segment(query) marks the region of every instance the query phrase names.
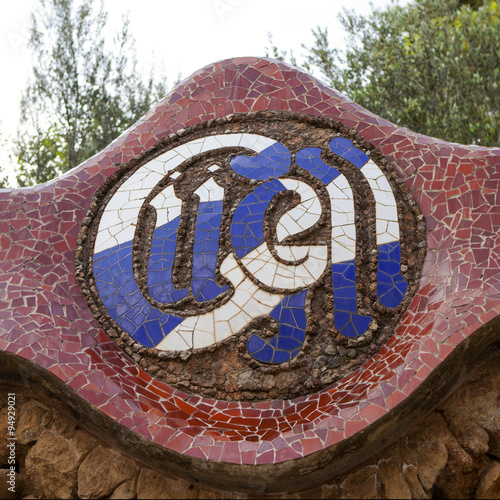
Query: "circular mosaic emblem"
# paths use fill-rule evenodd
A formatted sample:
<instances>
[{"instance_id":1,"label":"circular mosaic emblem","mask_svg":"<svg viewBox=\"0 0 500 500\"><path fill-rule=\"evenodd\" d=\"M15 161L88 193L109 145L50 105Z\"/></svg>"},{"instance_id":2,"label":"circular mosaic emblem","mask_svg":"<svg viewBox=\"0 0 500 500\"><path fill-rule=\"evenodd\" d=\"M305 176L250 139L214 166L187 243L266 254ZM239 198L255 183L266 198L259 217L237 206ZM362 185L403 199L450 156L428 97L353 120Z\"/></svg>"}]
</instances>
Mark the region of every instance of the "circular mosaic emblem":
<instances>
[{"instance_id":1,"label":"circular mosaic emblem","mask_svg":"<svg viewBox=\"0 0 500 500\"><path fill-rule=\"evenodd\" d=\"M233 116L201 124L169 137L113 175L100 190L80 233L81 246L77 251L77 277L95 317L120 347L153 376L192 393L229 400L257 400L295 397L313 392L345 376L374 354L392 334L416 289L425 252L424 222L418 207L380 153L353 131L328 120L282 113L258 113Z\"/></svg>"}]
</instances>

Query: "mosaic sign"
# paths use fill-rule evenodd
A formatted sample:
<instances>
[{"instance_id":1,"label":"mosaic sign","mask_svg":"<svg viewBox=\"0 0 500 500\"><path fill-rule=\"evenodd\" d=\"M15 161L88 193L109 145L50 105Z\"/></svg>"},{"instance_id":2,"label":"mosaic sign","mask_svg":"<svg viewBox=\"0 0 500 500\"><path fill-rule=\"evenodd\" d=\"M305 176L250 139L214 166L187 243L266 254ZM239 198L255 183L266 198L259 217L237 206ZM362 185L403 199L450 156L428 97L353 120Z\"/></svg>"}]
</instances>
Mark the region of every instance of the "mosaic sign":
<instances>
[{"instance_id":1,"label":"mosaic sign","mask_svg":"<svg viewBox=\"0 0 500 500\"><path fill-rule=\"evenodd\" d=\"M291 114L267 112L214 120L173 135L144 155L126 165L103 186L82 229L84 277L82 284L91 308L108 333L130 355L158 378L193 392L224 399L289 398L312 391L334 382L360 365L390 337L416 289L425 251L423 219L415 203L377 150L353 131L330 121Z\"/></svg>"},{"instance_id":2,"label":"mosaic sign","mask_svg":"<svg viewBox=\"0 0 500 500\"><path fill-rule=\"evenodd\" d=\"M184 477L239 486L260 481L264 464L267 484L276 492L318 485L318 477L332 477L389 444L446 396L457 379L498 342L500 305L500 149L454 144L417 134L378 117L295 68L270 59L236 58L208 65L177 86L142 119L101 152L58 179L39 186L0 191L0 363L10 385L16 380L53 393L82 424L112 442L119 440L145 463L163 460L166 468Z\"/></svg>"}]
</instances>

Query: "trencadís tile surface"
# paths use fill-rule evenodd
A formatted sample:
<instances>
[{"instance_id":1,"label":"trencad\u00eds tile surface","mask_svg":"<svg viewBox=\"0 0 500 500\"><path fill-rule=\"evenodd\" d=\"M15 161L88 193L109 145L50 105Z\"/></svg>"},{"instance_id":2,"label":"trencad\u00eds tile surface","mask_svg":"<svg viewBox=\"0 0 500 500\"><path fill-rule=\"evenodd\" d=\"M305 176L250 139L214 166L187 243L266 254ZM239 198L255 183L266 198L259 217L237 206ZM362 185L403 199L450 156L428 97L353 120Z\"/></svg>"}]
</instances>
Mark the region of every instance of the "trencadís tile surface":
<instances>
[{"instance_id":1,"label":"trencad\u00eds tile surface","mask_svg":"<svg viewBox=\"0 0 500 500\"><path fill-rule=\"evenodd\" d=\"M470 338L477 334L500 313L500 149L446 143L402 129L366 111L304 73L274 60L241 58L208 65L183 82L107 149L57 180L30 189L0 190L0 348L43 367L100 411L129 430L169 450L199 459L236 464L271 464L306 457L358 435L406 400Z\"/></svg>"}]
</instances>

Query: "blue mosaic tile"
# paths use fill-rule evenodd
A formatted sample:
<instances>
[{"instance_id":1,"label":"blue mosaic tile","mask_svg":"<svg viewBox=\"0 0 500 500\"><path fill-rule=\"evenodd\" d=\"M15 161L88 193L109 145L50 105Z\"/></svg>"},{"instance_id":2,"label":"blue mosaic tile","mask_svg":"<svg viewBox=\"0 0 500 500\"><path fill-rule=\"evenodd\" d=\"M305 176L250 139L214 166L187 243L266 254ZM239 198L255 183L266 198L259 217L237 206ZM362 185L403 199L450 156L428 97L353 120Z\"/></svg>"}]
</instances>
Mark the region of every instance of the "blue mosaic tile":
<instances>
[{"instance_id":1,"label":"blue mosaic tile","mask_svg":"<svg viewBox=\"0 0 500 500\"><path fill-rule=\"evenodd\" d=\"M274 357L275 350L271 345L267 344L266 344L254 355L252 355L254 358L266 363L272 363L273 355ZM247 348L249 353L252 354L249 347L248 346L249 344L247 343Z\"/></svg>"},{"instance_id":2,"label":"blue mosaic tile","mask_svg":"<svg viewBox=\"0 0 500 500\"><path fill-rule=\"evenodd\" d=\"M196 300L201 302L211 300L227 290L228 286L219 286L215 281L215 272L217 263L219 247L219 237L223 206L223 201L200 202L196 221L195 238L193 250L193 260L191 286L192 292ZM180 221L179 217L155 230L148 265L148 290L151 297L159 302L166 303L173 303L187 296L190 289L176 289L172 281L172 274L177 242L177 229Z\"/></svg>"},{"instance_id":3,"label":"blue mosaic tile","mask_svg":"<svg viewBox=\"0 0 500 500\"><path fill-rule=\"evenodd\" d=\"M150 337L147 334L144 327L142 326L138 328L137 328L133 336L135 340L143 345L148 346L152 345L152 341Z\"/></svg>"},{"instance_id":4,"label":"blue mosaic tile","mask_svg":"<svg viewBox=\"0 0 500 500\"><path fill-rule=\"evenodd\" d=\"M330 141L329 146L333 153L344 158L349 161L358 168L360 168L369 161L369 157L360 150L354 147L351 140L345 138L337 137Z\"/></svg>"},{"instance_id":5,"label":"blue mosaic tile","mask_svg":"<svg viewBox=\"0 0 500 500\"><path fill-rule=\"evenodd\" d=\"M320 180L326 185L327 185L333 180L341 174L336 169L325 164L321 158L321 153L322 149L316 148L305 148L296 153L296 163L302 168L308 171Z\"/></svg>"},{"instance_id":6,"label":"blue mosaic tile","mask_svg":"<svg viewBox=\"0 0 500 500\"><path fill-rule=\"evenodd\" d=\"M223 208L223 201L215 201L213 202L204 202L199 204L196 226L193 254L192 280L191 282L192 292L196 300L200 302L207 301L213 299L228 289L228 286L219 286L215 281L215 274L218 256L220 228Z\"/></svg>"},{"instance_id":7,"label":"blue mosaic tile","mask_svg":"<svg viewBox=\"0 0 500 500\"><path fill-rule=\"evenodd\" d=\"M387 307L392 308L397 307L401 302L408 288L408 284L401 274L401 267L400 246L400 242L393 242L384 245L380 245L378 249L377 291L380 303Z\"/></svg>"},{"instance_id":8,"label":"blue mosaic tile","mask_svg":"<svg viewBox=\"0 0 500 500\"><path fill-rule=\"evenodd\" d=\"M158 321L152 320L144 321L143 326L145 330L153 345L156 345L164 338L163 329Z\"/></svg>"},{"instance_id":9,"label":"blue mosaic tile","mask_svg":"<svg viewBox=\"0 0 500 500\"><path fill-rule=\"evenodd\" d=\"M277 348L290 352L291 351L302 348L302 343L296 339L291 337L280 336L277 343Z\"/></svg>"},{"instance_id":10,"label":"blue mosaic tile","mask_svg":"<svg viewBox=\"0 0 500 500\"><path fill-rule=\"evenodd\" d=\"M247 348L249 352L257 352L262 350L266 345L266 341L257 335L252 335L247 342Z\"/></svg>"},{"instance_id":11,"label":"blue mosaic tile","mask_svg":"<svg viewBox=\"0 0 500 500\"><path fill-rule=\"evenodd\" d=\"M341 335L348 337L357 337L363 335L366 331L371 321L371 317L358 314L357 310L356 295L356 286L355 263L353 260L340 263L332 264L332 270L334 301L334 318L335 326Z\"/></svg>"},{"instance_id":12,"label":"blue mosaic tile","mask_svg":"<svg viewBox=\"0 0 500 500\"><path fill-rule=\"evenodd\" d=\"M177 290L172 282L172 274L177 242L177 231L180 221L180 216L162 226L156 228L153 237L148 264L148 273L147 280L148 292L151 298L159 302L167 304L171 304L187 296L190 291L186 288Z\"/></svg>"},{"instance_id":13,"label":"blue mosaic tile","mask_svg":"<svg viewBox=\"0 0 500 500\"><path fill-rule=\"evenodd\" d=\"M274 364L279 364L284 363L290 361L291 357L291 356L290 352L277 349L275 351L274 349L273 357L271 363Z\"/></svg>"},{"instance_id":14,"label":"blue mosaic tile","mask_svg":"<svg viewBox=\"0 0 500 500\"><path fill-rule=\"evenodd\" d=\"M279 330L278 334L270 338L263 339L256 335L252 335L247 343L247 350L254 359L269 364L277 364L289 361L295 357L301 350L305 340L305 329L306 325L305 306L305 302L307 293L307 289L298 293L287 296L276 306L270 314L279 324Z\"/></svg>"},{"instance_id":15,"label":"blue mosaic tile","mask_svg":"<svg viewBox=\"0 0 500 500\"><path fill-rule=\"evenodd\" d=\"M163 313L153 308L142 295L135 281L132 268L132 242L130 241L103 251L95 256L93 269L98 292L110 315L122 329L146 347L152 347L167 334L181 322L182 318L172 315ZM119 260L115 258L118 254ZM148 327L143 326L147 323Z\"/></svg>"},{"instance_id":16,"label":"blue mosaic tile","mask_svg":"<svg viewBox=\"0 0 500 500\"><path fill-rule=\"evenodd\" d=\"M273 145L265 149L259 154L255 156L241 155L237 156L231 160L230 164L234 171L240 175L251 179L264 180L277 177L287 173L291 164L291 152L284 146L278 142Z\"/></svg>"},{"instance_id":17,"label":"blue mosaic tile","mask_svg":"<svg viewBox=\"0 0 500 500\"><path fill-rule=\"evenodd\" d=\"M258 186L253 192L246 196L244 200L239 204L233 216L231 227L231 238L233 246L237 256L241 258L264 242L263 225L264 215L268 205L272 198L279 192L286 190L282 183L274 179Z\"/></svg>"}]
</instances>

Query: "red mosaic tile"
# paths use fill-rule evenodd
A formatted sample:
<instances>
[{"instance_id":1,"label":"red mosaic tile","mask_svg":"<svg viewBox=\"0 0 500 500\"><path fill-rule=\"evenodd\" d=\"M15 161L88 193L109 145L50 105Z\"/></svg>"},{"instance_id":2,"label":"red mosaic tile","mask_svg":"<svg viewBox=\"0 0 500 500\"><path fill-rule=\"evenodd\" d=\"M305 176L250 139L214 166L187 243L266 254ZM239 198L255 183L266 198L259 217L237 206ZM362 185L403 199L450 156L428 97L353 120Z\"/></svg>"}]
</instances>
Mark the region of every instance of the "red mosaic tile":
<instances>
[{"instance_id":1,"label":"red mosaic tile","mask_svg":"<svg viewBox=\"0 0 500 500\"><path fill-rule=\"evenodd\" d=\"M391 395L387 397L386 402L388 409L391 409L405 399L405 394L399 391L394 391Z\"/></svg>"},{"instance_id":2,"label":"red mosaic tile","mask_svg":"<svg viewBox=\"0 0 500 500\"><path fill-rule=\"evenodd\" d=\"M260 455L257 455L255 464L258 465L271 464L276 462L275 458L275 454L274 450L270 450Z\"/></svg>"}]
</instances>

